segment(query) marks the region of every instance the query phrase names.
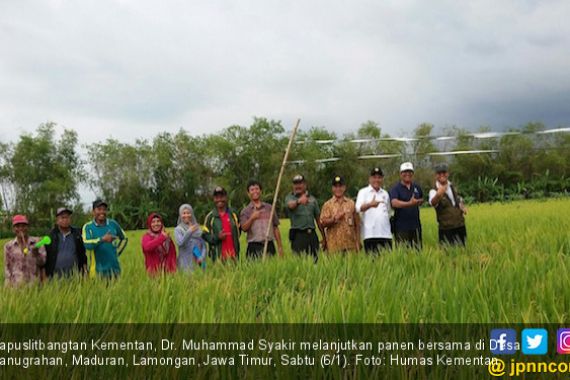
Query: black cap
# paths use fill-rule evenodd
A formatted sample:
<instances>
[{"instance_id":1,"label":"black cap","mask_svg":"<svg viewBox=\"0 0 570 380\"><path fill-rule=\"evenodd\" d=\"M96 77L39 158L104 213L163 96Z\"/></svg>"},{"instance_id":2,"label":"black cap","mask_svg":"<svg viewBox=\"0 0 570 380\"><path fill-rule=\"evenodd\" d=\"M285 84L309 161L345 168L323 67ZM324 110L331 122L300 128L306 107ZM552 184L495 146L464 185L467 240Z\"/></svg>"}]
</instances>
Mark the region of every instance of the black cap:
<instances>
[{"instance_id":1,"label":"black cap","mask_svg":"<svg viewBox=\"0 0 570 380\"><path fill-rule=\"evenodd\" d=\"M227 194L226 190L222 187L221 186L217 186L214 190L213 192L213 196L220 195L227 195Z\"/></svg>"},{"instance_id":2,"label":"black cap","mask_svg":"<svg viewBox=\"0 0 570 380\"><path fill-rule=\"evenodd\" d=\"M293 183L296 184L305 182L305 179L303 175L298 174L293 177Z\"/></svg>"},{"instance_id":3,"label":"black cap","mask_svg":"<svg viewBox=\"0 0 570 380\"><path fill-rule=\"evenodd\" d=\"M60 216L61 214L66 213L73 214L73 211L66 207L59 207L56 212L56 216Z\"/></svg>"},{"instance_id":4,"label":"black cap","mask_svg":"<svg viewBox=\"0 0 570 380\"><path fill-rule=\"evenodd\" d=\"M94 209L99 207L103 205L106 207L108 207L108 205L105 201L101 199L98 199L93 202L92 207Z\"/></svg>"},{"instance_id":5,"label":"black cap","mask_svg":"<svg viewBox=\"0 0 570 380\"><path fill-rule=\"evenodd\" d=\"M376 167L372 169L370 173L370 176L378 175L383 177L384 175L382 169L378 167Z\"/></svg>"},{"instance_id":6,"label":"black cap","mask_svg":"<svg viewBox=\"0 0 570 380\"><path fill-rule=\"evenodd\" d=\"M334 176L332 180L332 184L333 186L338 185L345 185L345 181L344 177L340 176Z\"/></svg>"},{"instance_id":7,"label":"black cap","mask_svg":"<svg viewBox=\"0 0 570 380\"><path fill-rule=\"evenodd\" d=\"M435 165L434 168L435 173L448 172L449 168L447 164L448 163L439 163Z\"/></svg>"}]
</instances>

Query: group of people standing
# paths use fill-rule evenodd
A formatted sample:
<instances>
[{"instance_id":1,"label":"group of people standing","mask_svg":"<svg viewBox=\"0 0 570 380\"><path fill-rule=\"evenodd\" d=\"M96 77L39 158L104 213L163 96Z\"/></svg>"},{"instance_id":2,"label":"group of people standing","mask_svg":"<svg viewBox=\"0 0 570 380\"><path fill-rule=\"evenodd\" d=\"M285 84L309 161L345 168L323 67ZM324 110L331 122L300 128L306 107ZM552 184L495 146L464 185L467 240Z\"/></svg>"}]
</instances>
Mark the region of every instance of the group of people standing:
<instances>
[{"instance_id":1,"label":"group of people standing","mask_svg":"<svg viewBox=\"0 0 570 380\"><path fill-rule=\"evenodd\" d=\"M316 227L320 230L322 238L321 247L331 252L361 251L361 242L366 253L377 253L383 250L392 248L394 244L404 244L419 250L422 246L422 230L420 218L420 207L424 201L424 195L420 186L414 180L414 168L412 163L406 162L400 165L400 180L388 192L384 188L384 174L381 168L375 167L370 172L367 186L359 190L356 202L346 196L346 184L344 176L335 176L332 180L332 197L324 203L321 211L315 198L308 192L305 179L301 174L293 177L293 192L287 196L285 201L291 222L290 238L292 250L296 253L305 252L310 254L317 260L319 248L319 242ZM449 169L447 164L438 164L435 168L435 185L429 194L429 204L435 208L439 227L439 240L442 244L465 245L466 239L465 217L467 210L455 187L449 180Z\"/></svg>"},{"instance_id":2,"label":"group of people standing","mask_svg":"<svg viewBox=\"0 0 570 380\"><path fill-rule=\"evenodd\" d=\"M332 178L332 197L324 203L321 210L315 197L310 194L304 175L295 175L292 181L293 191L285 197L285 206L290 222L289 239L293 253L311 255L316 263L320 249L332 252L366 251L373 254L392 248L394 243L405 244L416 249L422 248L422 233L419 208L425 200L420 186L413 181L414 171L412 163L406 162L400 165L400 180L388 192L384 188L384 172L378 167L372 168L368 180L369 184L359 191L355 202L347 196L345 178L339 175ZM191 204L180 205L178 220L173 237L166 231L162 215L152 212L147 219L147 231L140 240L147 270L150 275L181 270L191 270L196 266L204 268L207 255L213 260L234 261L239 258L241 231L247 234L246 257L253 259L261 257L267 239L267 254L283 256L283 245L279 228L280 221L271 205L262 201L262 184L255 180L247 182L247 193L251 202L239 213L228 205L227 191L222 187L216 187L213 192L214 209L207 214L203 226L198 223ZM118 258L128 243L125 233L116 221L107 217L108 203L99 199L92 203L93 218L79 230L71 225L72 211L64 206L56 211L56 225L49 233L48 243L41 243L40 238L28 236L28 221L25 215L16 215L11 219L16 237L5 245L5 284L13 285L56 276L65 276L75 272L113 278L120 275L121 269ZM449 180L449 171L446 163L435 166L435 185L429 194L429 204L435 208L439 227L439 239L441 243L466 245L465 217L466 208L454 185ZM320 242L315 228L320 230L322 238Z\"/></svg>"}]
</instances>

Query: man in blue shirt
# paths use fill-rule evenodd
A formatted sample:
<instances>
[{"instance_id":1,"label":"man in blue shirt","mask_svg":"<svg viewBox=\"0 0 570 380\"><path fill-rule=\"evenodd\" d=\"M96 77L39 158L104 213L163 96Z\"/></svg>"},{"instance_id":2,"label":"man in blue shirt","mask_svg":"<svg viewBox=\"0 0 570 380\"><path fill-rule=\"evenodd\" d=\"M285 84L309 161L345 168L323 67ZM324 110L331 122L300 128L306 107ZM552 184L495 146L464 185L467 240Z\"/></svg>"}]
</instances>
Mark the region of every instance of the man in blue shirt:
<instances>
[{"instance_id":1,"label":"man in blue shirt","mask_svg":"<svg viewBox=\"0 0 570 380\"><path fill-rule=\"evenodd\" d=\"M81 236L81 230L71 225L71 220L72 210L66 207L57 208L56 217L56 225L50 232L51 243L45 246L47 255L45 270L47 277L60 276L66 276L71 275L76 272L82 274L86 273L87 265L87 260L85 248Z\"/></svg>"},{"instance_id":2,"label":"man in blue shirt","mask_svg":"<svg viewBox=\"0 0 570 380\"><path fill-rule=\"evenodd\" d=\"M83 227L82 236L85 247L88 250L90 259L90 266L89 271L92 278L97 274L103 277L110 278L117 277L121 270L118 258L119 253L117 248L124 241L126 242L126 237L124 232L120 226L115 220L107 218L107 203L99 199L93 202L93 220L87 223Z\"/></svg>"},{"instance_id":3,"label":"man in blue shirt","mask_svg":"<svg viewBox=\"0 0 570 380\"><path fill-rule=\"evenodd\" d=\"M413 181L414 169L411 162L406 162L401 164L400 169L400 181L390 191L391 206L395 211L394 219L395 239L396 243L404 243L417 249L421 249L422 243L422 235L419 211L419 207L423 202L423 193L421 187Z\"/></svg>"}]
</instances>

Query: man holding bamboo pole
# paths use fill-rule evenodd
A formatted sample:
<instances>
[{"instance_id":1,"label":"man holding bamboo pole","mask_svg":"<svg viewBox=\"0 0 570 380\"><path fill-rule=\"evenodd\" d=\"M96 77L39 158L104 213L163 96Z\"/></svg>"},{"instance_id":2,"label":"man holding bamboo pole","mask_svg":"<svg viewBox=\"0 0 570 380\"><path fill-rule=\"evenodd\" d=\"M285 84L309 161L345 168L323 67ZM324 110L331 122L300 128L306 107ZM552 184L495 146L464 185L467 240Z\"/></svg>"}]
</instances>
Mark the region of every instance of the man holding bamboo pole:
<instances>
[{"instance_id":1,"label":"man holding bamboo pole","mask_svg":"<svg viewBox=\"0 0 570 380\"><path fill-rule=\"evenodd\" d=\"M270 230L270 234L267 238L268 242L267 247L267 253L274 256L276 252L274 242L276 240L279 256L283 256L283 250L279 228L279 219L274 212L270 221L272 206L269 204L261 201L262 187L259 181L255 180L250 180L247 185L247 192L251 202L240 212L240 221L241 229L247 233L247 247L246 256L253 259L262 257L265 241L265 234L269 224L271 224Z\"/></svg>"}]
</instances>

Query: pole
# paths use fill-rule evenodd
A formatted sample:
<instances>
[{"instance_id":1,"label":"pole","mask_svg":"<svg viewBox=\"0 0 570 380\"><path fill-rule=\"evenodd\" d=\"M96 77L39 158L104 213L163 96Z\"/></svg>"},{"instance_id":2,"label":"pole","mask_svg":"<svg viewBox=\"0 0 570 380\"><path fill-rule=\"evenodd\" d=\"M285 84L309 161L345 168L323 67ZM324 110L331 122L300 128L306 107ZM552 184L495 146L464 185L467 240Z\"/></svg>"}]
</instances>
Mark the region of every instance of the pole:
<instances>
[{"instance_id":1,"label":"pole","mask_svg":"<svg viewBox=\"0 0 570 380\"><path fill-rule=\"evenodd\" d=\"M265 236L264 247L262 256L263 260L266 258L268 243L269 235L273 226L273 216L275 212L276 205L281 181L288 158L292 144L294 140L296 133L300 123L300 119L297 119L296 123L292 131L285 153L278 178L273 200L271 211L267 228Z\"/></svg>"}]
</instances>

